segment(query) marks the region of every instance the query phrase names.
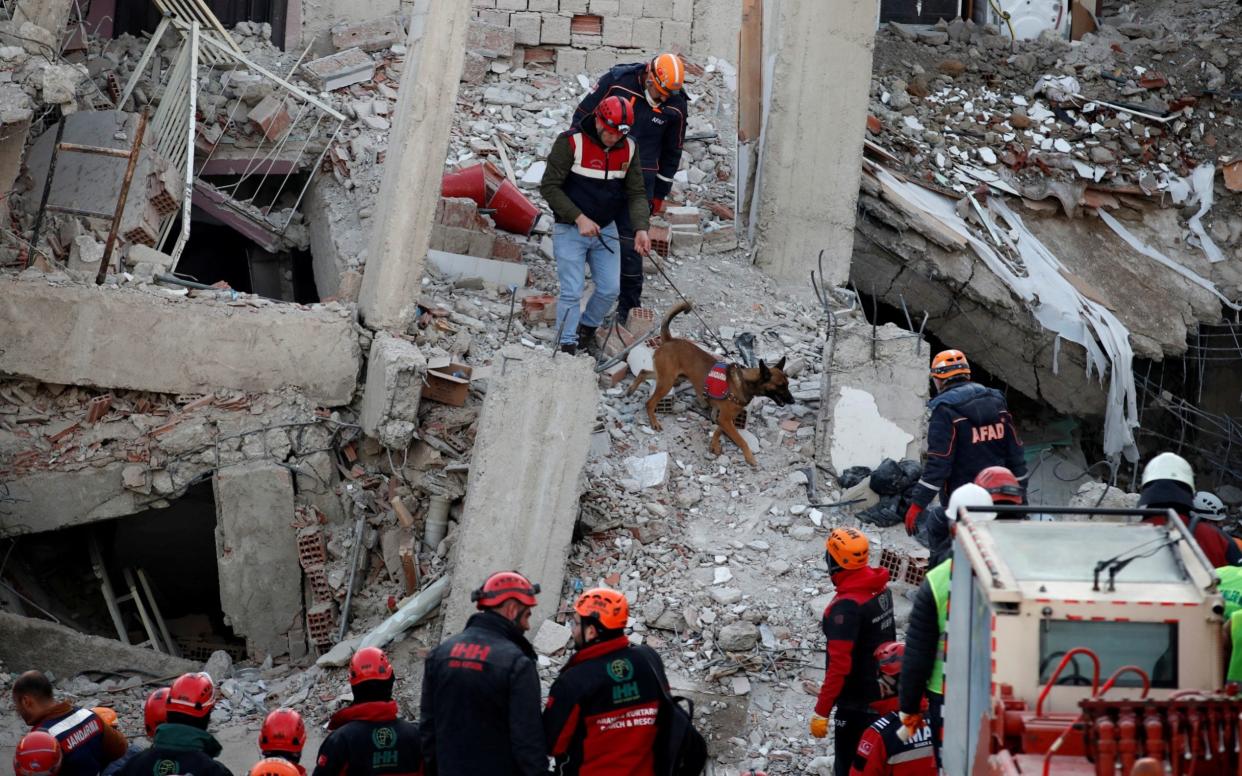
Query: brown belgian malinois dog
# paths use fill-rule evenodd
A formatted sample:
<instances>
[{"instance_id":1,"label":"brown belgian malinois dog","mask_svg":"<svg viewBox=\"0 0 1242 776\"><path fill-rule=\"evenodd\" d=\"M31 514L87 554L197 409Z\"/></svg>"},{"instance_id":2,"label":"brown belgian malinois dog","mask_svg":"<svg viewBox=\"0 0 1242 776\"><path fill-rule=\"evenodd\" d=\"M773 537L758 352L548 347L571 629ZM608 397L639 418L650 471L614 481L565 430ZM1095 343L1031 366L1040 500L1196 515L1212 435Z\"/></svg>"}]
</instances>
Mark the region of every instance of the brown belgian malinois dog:
<instances>
[{"instance_id":1,"label":"brown belgian malinois dog","mask_svg":"<svg viewBox=\"0 0 1242 776\"><path fill-rule=\"evenodd\" d=\"M720 364L714 355L705 351L689 340L672 337L669 326L673 318L691 308L690 303L683 301L670 309L664 318L660 331L662 343L653 356L655 370L643 370L629 386L626 395L633 393L640 384L655 376L656 385L645 406L652 429L659 431L662 427L655 414L657 404L683 376L692 383L699 397L712 407L717 424L710 442L710 450L715 455L721 455L721 431L741 449L747 462L753 467L758 467L753 453L735 425L735 418L755 397L766 396L782 406L795 402L788 388L788 380L782 370L786 361L784 357L770 368L761 359L757 368L748 368L738 364ZM718 367L723 367L728 390L716 398L707 392L708 376Z\"/></svg>"}]
</instances>

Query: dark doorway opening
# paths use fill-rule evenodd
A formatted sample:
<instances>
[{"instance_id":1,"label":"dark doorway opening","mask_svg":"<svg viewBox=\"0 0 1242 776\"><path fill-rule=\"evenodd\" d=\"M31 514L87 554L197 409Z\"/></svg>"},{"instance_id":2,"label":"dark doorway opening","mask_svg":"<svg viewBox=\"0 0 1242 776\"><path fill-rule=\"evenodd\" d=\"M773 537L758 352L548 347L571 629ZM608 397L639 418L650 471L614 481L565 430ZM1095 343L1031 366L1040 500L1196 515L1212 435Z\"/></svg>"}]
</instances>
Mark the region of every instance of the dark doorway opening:
<instances>
[{"instance_id":1,"label":"dark doorway opening","mask_svg":"<svg viewBox=\"0 0 1242 776\"><path fill-rule=\"evenodd\" d=\"M226 29L245 21L271 24L272 42L283 50L285 46L285 30L290 0L204 0ZM114 37L126 32L135 36L154 31L162 16L155 3L150 0L108 0L104 4L115 3ZM103 0L92 0L93 5Z\"/></svg>"}]
</instances>

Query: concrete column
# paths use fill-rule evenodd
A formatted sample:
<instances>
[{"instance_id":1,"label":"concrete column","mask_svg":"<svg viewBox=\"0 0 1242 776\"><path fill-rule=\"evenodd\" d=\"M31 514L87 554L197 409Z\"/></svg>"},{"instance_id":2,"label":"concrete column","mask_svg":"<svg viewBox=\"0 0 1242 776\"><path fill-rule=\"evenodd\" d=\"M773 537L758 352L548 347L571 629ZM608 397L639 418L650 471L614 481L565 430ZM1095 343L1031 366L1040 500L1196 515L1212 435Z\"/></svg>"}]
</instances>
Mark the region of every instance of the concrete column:
<instances>
[{"instance_id":1,"label":"concrete column","mask_svg":"<svg viewBox=\"0 0 1242 776\"><path fill-rule=\"evenodd\" d=\"M757 263L777 278L805 282L822 248L827 282L835 286L848 279L870 84L877 7L873 0L840 0L836 2L808 2L801 0L767 0L765 7L765 121L760 158Z\"/></svg>"},{"instance_id":2,"label":"concrete column","mask_svg":"<svg viewBox=\"0 0 1242 776\"><path fill-rule=\"evenodd\" d=\"M411 12L408 45L394 126L389 138L384 177L380 189L359 301L360 312L371 328L403 328L412 317L423 274L423 266L439 194L451 123L461 71L471 8L470 0L416 0Z\"/></svg>"},{"instance_id":3,"label":"concrete column","mask_svg":"<svg viewBox=\"0 0 1242 776\"><path fill-rule=\"evenodd\" d=\"M589 359L558 357L554 359L529 357L529 361L508 361L505 375L493 375L479 419L465 502L453 549L452 588L445 605L444 635L458 632L475 609L469 595L491 572L516 569L543 587L532 621L531 638L543 620L556 612L583 484L583 475L598 398L597 380Z\"/></svg>"}]
</instances>

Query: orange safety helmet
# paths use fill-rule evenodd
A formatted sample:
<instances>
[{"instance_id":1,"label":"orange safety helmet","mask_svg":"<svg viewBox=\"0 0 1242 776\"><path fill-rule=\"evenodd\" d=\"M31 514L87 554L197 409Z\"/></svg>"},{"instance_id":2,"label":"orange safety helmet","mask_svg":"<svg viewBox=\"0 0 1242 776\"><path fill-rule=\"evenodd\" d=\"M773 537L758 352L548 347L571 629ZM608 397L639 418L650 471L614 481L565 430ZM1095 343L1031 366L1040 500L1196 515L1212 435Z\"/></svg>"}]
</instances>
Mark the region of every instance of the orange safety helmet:
<instances>
[{"instance_id":1,"label":"orange safety helmet","mask_svg":"<svg viewBox=\"0 0 1242 776\"><path fill-rule=\"evenodd\" d=\"M496 572L488 577L481 587L471 593L471 599L480 610L496 607L511 599L516 600L528 607L534 607L537 603L535 596L541 592L540 585L532 583L523 575L515 571Z\"/></svg>"},{"instance_id":2,"label":"orange safety helmet","mask_svg":"<svg viewBox=\"0 0 1242 776\"><path fill-rule=\"evenodd\" d=\"M158 727L167 721L167 702L170 692L169 688L161 687L149 694L144 705L144 724L147 737L153 738Z\"/></svg>"},{"instance_id":3,"label":"orange safety helmet","mask_svg":"<svg viewBox=\"0 0 1242 776\"><path fill-rule=\"evenodd\" d=\"M946 380L954 377L963 376L970 377L971 369L965 355L959 350L951 349L939 352L933 359L930 372L932 377L937 379Z\"/></svg>"},{"instance_id":4,"label":"orange safety helmet","mask_svg":"<svg viewBox=\"0 0 1242 776\"><path fill-rule=\"evenodd\" d=\"M898 676L901 672L905 648L904 642L890 641L882 644L874 650L873 656L877 662L877 667L880 673L890 676Z\"/></svg>"},{"instance_id":5,"label":"orange safety helmet","mask_svg":"<svg viewBox=\"0 0 1242 776\"><path fill-rule=\"evenodd\" d=\"M259 740L259 748L262 753L277 752L301 755L306 742L306 729L302 716L296 711L290 708L278 708L268 714L262 725Z\"/></svg>"},{"instance_id":6,"label":"orange safety helmet","mask_svg":"<svg viewBox=\"0 0 1242 776\"><path fill-rule=\"evenodd\" d=\"M197 718L209 716L214 706L214 684L209 674L202 672L185 674L175 680L169 689L167 704L167 713L177 713Z\"/></svg>"},{"instance_id":7,"label":"orange safety helmet","mask_svg":"<svg viewBox=\"0 0 1242 776\"><path fill-rule=\"evenodd\" d=\"M845 569L857 569L865 567L869 563L870 550L869 541L863 533L854 528L838 528L833 530L826 542L826 548L829 555L838 565Z\"/></svg>"},{"instance_id":8,"label":"orange safety helmet","mask_svg":"<svg viewBox=\"0 0 1242 776\"><path fill-rule=\"evenodd\" d=\"M1015 476L1008 468L1000 466L992 466L984 469L976 476L974 483L985 489L992 497L993 503L1021 504L1023 494L1023 489Z\"/></svg>"},{"instance_id":9,"label":"orange safety helmet","mask_svg":"<svg viewBox=\"0 0 1242 776\"><path fill-rule=\"evenodd\" d=\"M392 680L394 676L392 667L385 653L379 647L364 647L355 653L350 662L350 686L355 686L363 682L377 680L383 681Z\"/></svg>"},{"instance_id":10,"label":"orange safety helmet","mask_svg":"<svg viewBox=\"0 0 1242 776\"><path fill-rule=\"evenodd\" d=\"M13 766L16 776L53 776L59 771L62 761L62 755L59 743L55 737L46 731L40 730L27 733L19 742L14 755Z\"/></svg>"},{"instance_id":11,"label":"orange safety helmet","mask_svg":"<svg viewBox=\"0 0 1242 776\"><path fill-rule=\"evenodd\" d=\"M278 757L269 757L261 760L253 766L249 772L249 776L301 776L298 767L289 761Z\"/></svg>"},{"instance_id":12,"label":"orange safety helmet","mask_svg":"<svg viewBox=\"0 0 1242 776\"><path fill-rule=\"evenodd\" d=\"M118 716L115 710L109 707L103 706L92 707L92 712L96 714L107 726L114 728L118 728Z\"/></svg>"},{"instance_id":13,"label":"orange safety helmet","mask_svg":"<svg viewBox=\"0 0 1242 776\"><path fill-rule=\"evenodd\" d=\"M575 612L583 619L593 619L603 628L609 630L621 630L626 626L628 619L628 602L623 593L604 587L598 587L586 591L578 599L574 607Z\"/></svg>"},{"instance_id":14,"label":"orange safety helmet","mask_svg":"<svg viewBox=\"0 0 1242 776\"><path fill-rule=\"evenodd\" d=\"M681 57L673 53L662 53L657 56L648 64L646 72L647 83L654 95L662 100L666 100L673 95L680 92L684 85L685 71L685 65Z\"/></svg>"}]
</instances>

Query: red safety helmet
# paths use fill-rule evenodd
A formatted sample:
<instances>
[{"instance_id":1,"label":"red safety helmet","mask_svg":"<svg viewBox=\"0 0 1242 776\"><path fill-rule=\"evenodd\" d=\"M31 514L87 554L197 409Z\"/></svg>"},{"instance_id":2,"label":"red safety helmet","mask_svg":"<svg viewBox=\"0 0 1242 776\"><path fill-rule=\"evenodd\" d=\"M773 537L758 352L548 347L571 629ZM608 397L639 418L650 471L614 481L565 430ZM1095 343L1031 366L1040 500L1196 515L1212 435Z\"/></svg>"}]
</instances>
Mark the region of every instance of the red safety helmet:
<instances>
[{"instance_id":1,"label":"red safety helmet","mask_svg":"<svg viewBox=\"0 0 1242 776\"><path fill-rule=\"evenodd\" d=\"M537 603L535 596L541 592L540 585L529 581L525 576L515 571L496 572L488 577L481 587L471 593L471 599L480 610L496 607L511 599L516 600L528 607L534 607Z\"/></svg>"},{"instance_id":2,"label":"red safety helmet","mask_svg":"<svg viewBox=\"0 0 1242 776\"><path fill-rule=\"evenodd\" d=\"M153 738L158 727L167 721L167 703L170 692L169 688L161 687L150 693L144 704L144 724L147 737Z\"/></svg>"},{"instance_id":3,"label":"red safety helmet","mask_svg":"<svg viewBox=\"0 0 1242 776\"><path fill-rule=\"evenodd\" d=\"M178 713L197 718L208 717L214 706L214 684L209 674L202 672L185 674L174 681L169 690L167 701L167 709L169 713Z\"/></svg>"},{"instance_id":4,"label":"red safety helmet","mask_svg":"<svg viewBox=\"0 0 1242 776\"><path fill-rule=\"evenodd\" d=\"M259 748L262 753L275 752L288 753L298 755L302 753L306 740L306 729L302 716L295 710L288 708L278 708L267 715L261 728L259 740Z\"/></svg>"},{"instance_id":5,"label":"red safety helmet","mask_svg":"<svg viewBox=\"0 0 1242 776\"><path fill-rule=\"evenodd\" d=\"M992 497L993 503L1001 503L1020 504L1023 496L1023 489L1014 474L1007 468L1000 466L992 466L984 469L976 476L974 483L985 489Z\"/></svg>"},{"instance_id":6,"label":"red safety helmet","mask_svg":"<svg viewBox=\"0 0 1242 776\"><path fill-rule=\"evenodd\" d=\"M350 685L355 686L363 682L377 680L383 681L393 679L394 675L392 667L385 653L377 647L364 647L355 653L350 662Z\"/></svg>"},{"instance_id":7,"label":"red safety helmet","mask_svg":"<svg viewBox=\"0 0 1242 776\"><path fill-rule=\"evenodd\" d=\"M581 595L575 604L574 610L583 619L595 619L602 628L610 630L620 630L626 626L628 619L628 601L623 593L604 587L589 589Z\"/></svg>"},{"instance_id":8,"label":"red safety helmet","mask_svg":"<svg viewBox=\"0 0 1242 776\"><path fill-rule=\"evenodd\" d=\"M302 776L297 766L289 761L279 757L263 758L249 770L249 776Z\"/></svg>"},{"instance_id":9,"label":"red safety helmet","mask_svg":"<svg viewBox=\"0 0 1242 776\"><path fill-rule=\"evenodd\" d=\"M971 369L965 355L959 350L951 349L940 352L934 357L930 371L933 378L944 380L961 376L970 377Z\"/></svg>"},{"instance_id":10,"label":"red safety helmet","mask_svg":"<svg viewBox=\"0 0 1242 776\"><path fill-rule=\"evenodd\" d=\"M634 123L634 111L631 103L615 95L604 98L597 106L595 110L595 116L609 128L623 135L628 135Z\"/></svg>"},{"instance_id":11,"label":"red safety helmet","mask_svg":"<svg viewBox=\"0 0 1242 776\"><path fill-rule=\"evenodd\" d=\"M59 771L62 760L61 748L56 738L46 731L39 730L27 733L19 742L14 755L13 766L16 776L53 776Z\"/></svg>"},{"instance_id":12,"label":"red safety helmet","mask_svg":"<svg viewBox=\"0 0 1242 776\"><path fill-rule=\"evenodd\" d=\"M901 672L902 664L904 657L905 646L904 642L889 641L882 644L874 650L873 655L877 663L877 667L880 673L890 676L898 676Z\"/></svg>"}]
</instances>

